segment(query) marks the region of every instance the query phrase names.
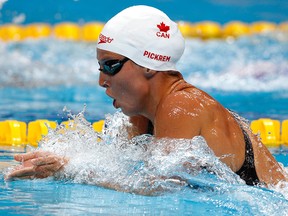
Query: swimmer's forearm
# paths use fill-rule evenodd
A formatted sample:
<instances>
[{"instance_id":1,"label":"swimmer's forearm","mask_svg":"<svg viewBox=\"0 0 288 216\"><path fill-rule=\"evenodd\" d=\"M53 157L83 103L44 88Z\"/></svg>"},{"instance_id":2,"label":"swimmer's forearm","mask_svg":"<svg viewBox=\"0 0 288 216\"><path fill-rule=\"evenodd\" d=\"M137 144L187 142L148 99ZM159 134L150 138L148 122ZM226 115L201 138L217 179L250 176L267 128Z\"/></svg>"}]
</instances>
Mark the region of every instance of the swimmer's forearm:
<instances>
[{"instance_id":1,"label":"swimmer's forearm","mask_svg":"<svg viewBox=\"0 0 288 216\"><path fill-rule=\"evenodd\" d=\"M163 176L159 176L157 177L151 178L148 180L144 181L144 185L146 185L147 186L137 187L129 186L129 187L122 185L118 183L104 182L99 182L95 185L109 189L112 189L118 191L137 194L147 196L153 196L161 194L168 191L171 191L171 187L170 189L162 185L165 183L173 184L178 186L182 186L187 185L186 181L177 176L169 177ZM159 184L157 183L162 182Z\"/></svg>"},{"instance_id":2,"label":"swimmer's forearm","mask_svg":"<svg viewBox=\"0 0 288 216\"><path fill-rule=\"evenodd\" d=\"M159 190L159 188L157 189L145 188L144 190L143 188L139 189L136 188L132 189L128 189L119 184L113 184L108 182L104 182L106 183L101 183L96 185L98 186L109 189L115 190L121 192L132 193L147 196L152 196L156 194L156 193L163 192L163 189Z\"/></svg>"}]
</instances>

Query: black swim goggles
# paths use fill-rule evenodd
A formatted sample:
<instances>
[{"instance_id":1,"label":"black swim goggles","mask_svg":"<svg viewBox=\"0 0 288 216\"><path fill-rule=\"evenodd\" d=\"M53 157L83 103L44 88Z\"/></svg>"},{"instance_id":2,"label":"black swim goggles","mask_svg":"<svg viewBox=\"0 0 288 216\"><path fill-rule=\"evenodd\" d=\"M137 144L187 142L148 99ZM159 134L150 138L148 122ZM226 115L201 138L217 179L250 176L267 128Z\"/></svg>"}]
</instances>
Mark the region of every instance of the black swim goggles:
<instances>
[{"instance_id":1,"label":"black swim goggles","mask_svg":"<svg viewBox=\"0 0 288 216\"><path fill-rule=\"evenodd\" d=\"M126 62L130 59L126 57L124 59L120 60L114 59L110 59L102 60L98 62L100 66L99 70L105 74L112 76L113 76L120 71L124 64Z\"/></svg>"}]
</instances>

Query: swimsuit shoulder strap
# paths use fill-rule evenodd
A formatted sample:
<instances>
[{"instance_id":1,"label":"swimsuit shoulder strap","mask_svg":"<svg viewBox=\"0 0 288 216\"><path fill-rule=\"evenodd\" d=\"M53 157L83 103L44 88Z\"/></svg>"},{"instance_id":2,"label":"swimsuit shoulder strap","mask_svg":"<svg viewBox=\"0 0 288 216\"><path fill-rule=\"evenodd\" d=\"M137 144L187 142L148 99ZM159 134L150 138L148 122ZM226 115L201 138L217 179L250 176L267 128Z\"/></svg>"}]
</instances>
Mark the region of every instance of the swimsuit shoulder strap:
<instances>
[{"instance_id":1,"label":"swimsuit shoulder strap","mask_svg":"<svg viewBox=\"0 0 288 216\"><path fill-rule=\"evenodd\" d=\"M254 154L253 150L252 143L248 134L245 130L242 123L247 124L249 124L247 120L241 117L236 113L234 111L228 110L232 115L239 125L242 131L244 137L245 145L245 159L243 164L241 168L236 172L240 177L242 179L246 182L247 185L255 185L260 183L259 179L256 172L254 160Z\"/></svg>"}]
</instances>

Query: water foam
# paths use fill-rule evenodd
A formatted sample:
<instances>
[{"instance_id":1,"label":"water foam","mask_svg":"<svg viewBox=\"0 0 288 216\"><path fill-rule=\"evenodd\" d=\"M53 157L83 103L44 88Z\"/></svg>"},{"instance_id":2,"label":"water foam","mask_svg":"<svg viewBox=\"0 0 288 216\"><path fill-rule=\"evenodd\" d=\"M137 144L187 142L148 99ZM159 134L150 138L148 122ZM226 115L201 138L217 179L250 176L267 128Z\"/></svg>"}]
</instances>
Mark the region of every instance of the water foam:
<instances>
[{"instance_id":1,"label":"water foam","mask_svg":"<svg viewBox=\"0 0 288 216\"><path fill-rule=\"evenodd\" d=\"M51 38L52 39L32 40L26 40L22 42L12 42L0 43L0 55L6 57L0 59L0 68L1 72L0 85L3 87L7 86L24 87L41 87L65 85L66 86L78 85L97 84L98 80L98 64L95 57L95 48L94 44L76 43L77 42L55 40Z\"/></svg>"},{"instance_id":2,"label":"water foam","mask_svg":"<svg viewBox=\"0 0 288 216\"><path fill-rule=\"evenodd\" d=\"M69 115L72 121L69 128L59 125L56 130L50 130L48 135L40 142L40 149L58 154L69 158L69 162L64 169L55 175L55 179L77 183L82 183L101 186L131 193L150 195L161 195L173 192L187 193L189 201L192 195L197 197L197 201L214 202L223 207L235 208L238 212L246 212L241 204L246 203L253 211L263 215L272 215L276 213L282 213L288 204L288 186L283 183L269 188L254 187L248 186L233 172L215 156L203 138L199 136L192 139L156 139L150 135L142 135L129 140L126 128L129 124L127 117L121 112L106 115L106 125L102 133L96 133L84 116L84 111L76 115ZM225 198L225 203L217 202Z\"/></svg>"},{"instance_id":3,"label":"water foam","mask_svg":"<svg viewBox=\"0 0 288 216\"><path fill-rule=\"evenodd\" d=\"M72 121L68 128L61 124L55 129L50 129L48 135L39 142L40 150L49 151L69 158L69 162L64 169L54 175L56 179L65 182L81 183L101 186L131 193L150 195L160 195L164 197L171 196L171 199L175 199L179 196L188 203L199 203L209 207L213 206L236 214L273 215L287 215L288 202L288 185L281 184L268 188L246 186L243 181L215 156L202 137L195 137L191 139L160 139L156 140L150 135L141 135L131 140L127 139L128 134L125 128L129 125L127 118L123 113L117 111L114 115L106 114L106 126L102 133L96 133L85 118L84 111L76 115L68 114ZM43 180L34 180L38 182Z\"/></svg>"},{"instance_id":4,"label":"water foam","mask_svg":"<svg viewBox=\"0 0 288 216\"><path fill-rule=\"evenodd\" d=\"M288 65L287 61L288 53L287 38L286 33L273 33L275 34L255 35L247 37L242 37L236 40L215 40L203 41L199 39L187 39L185 52L177 66L187 80L198 87L230 91L271 91L288 90ZM6 57L0 59L0 67L1 73L0 82L1 86L45 87L59 85L95 85L98 81L99 67L96 58L95 44L88 43L61 41L52 38L39 40L27 40L19 42L12 42L0 43L0 55Z\"/></svg>"},{"instance_id":5,"label":"water foam","mask_svg":"<svg viewBox=\"0 0 288 216\"><path fill-rule=\"evenodd\" d=\"M199 87L207 89L215 89L227 91L269 91L288 90L287 81L288 83L288 65L287 61L288 53L287 39L283 41L284 33L274 33L276 34L256 35L247 37L243 37L233 41L217 40L206 41L196 40L187 40L185 53L180 62L179 67L189 82ZM287 33L285 36L287 38Z\"/></svg>"},{"instance_id":6,"label":"water foam","mask_svg":"<svg viewBox=\"0 0 288 216\"><path fill-rule=\"evenodd\" d=\"M65 167L65 169L57 174L58 179L72 180L74 182L92 184L113 188L122 191L132 192L144 194L157 194L169 191L178 191L187 186L194 188L204 187L213 188L222 184L244 184L244 182L214 155L202 137L194 137L192 140L188 139L156 139L150 135L142 135L129 140L127 131L125 129L128 123L127 118L123 113L117 112L113 115L106 115L106 126L102 133L98 133L94 131L90 123L86 121L83 112L76 115L71 115L72 121L69 128L59 125L56 130L50 129L49 133L39 144L41 150L53 152L59 155L69 158L69 162Z\"/></svg>"},{"instance_id":7,"label":"water foam","mask_svg":"<svg viewBox=\"0 0 288 216\"><path fill-rule=\"evenodd\" d=\"M5 2L9 1L7 0L0 0L0 10L1 10Z\"/></svg>"}]
</instances>

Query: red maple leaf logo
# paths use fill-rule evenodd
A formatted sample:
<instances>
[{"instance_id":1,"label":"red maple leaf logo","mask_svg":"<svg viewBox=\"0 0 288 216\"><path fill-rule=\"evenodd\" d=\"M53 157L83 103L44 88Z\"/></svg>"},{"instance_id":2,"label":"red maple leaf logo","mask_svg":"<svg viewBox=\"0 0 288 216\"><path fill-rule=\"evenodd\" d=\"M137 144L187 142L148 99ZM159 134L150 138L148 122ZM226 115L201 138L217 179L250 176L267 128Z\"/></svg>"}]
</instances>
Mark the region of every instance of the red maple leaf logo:
<instances>
[{"instance_id":1,"label":"red maple leaf logo","mask_svg":"<svg viewBox=\"0 0 288 216\"><path fill-rule=\"evenodd\" d=\"M165 25L162 21L159 26L159 23L157 26L161 32L166 32L171 29L170 28L170 27Z\"/></svg>"}]
</instances>

